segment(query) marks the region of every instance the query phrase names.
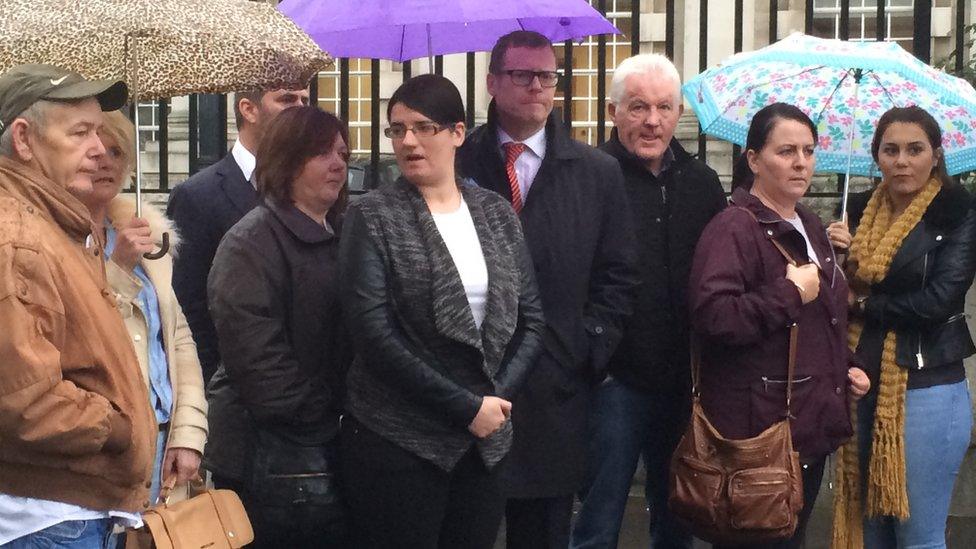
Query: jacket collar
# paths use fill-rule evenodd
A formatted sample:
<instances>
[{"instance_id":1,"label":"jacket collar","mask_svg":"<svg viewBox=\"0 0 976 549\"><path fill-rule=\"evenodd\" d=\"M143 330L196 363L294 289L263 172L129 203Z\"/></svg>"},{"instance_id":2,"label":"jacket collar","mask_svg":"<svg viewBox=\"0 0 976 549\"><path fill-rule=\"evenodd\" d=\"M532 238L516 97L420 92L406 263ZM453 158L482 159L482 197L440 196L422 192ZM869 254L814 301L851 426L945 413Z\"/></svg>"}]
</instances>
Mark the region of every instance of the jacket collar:
<instances>
[{"instance_id":1,"label":"jacket collar","mask_svg":"<svg viewBox=\"0 0 976 549\"><path fill-rule=\"evenodd\" d=\"M973 208L973 198L964 188L957 184L953 183L943 186L933 199L923 216L923 220L943 231L951 231L961 224L965 219L969 210Z\"/></svg>"},{"instance_id":2,"label":"jacket collar","mask_svg":"<svg viewBox=\"0 0 976 549\"><path fill-rule=\"evenodd\" d=\"M241 215L246 214L259 203L258 195L254 187L247 181L232 154L228 154L216 165L216 172L220 179L220 184L225 193Z\"/></svg>"},{"instance_id":3,"label":"jacket collar","mask_svg":"<svg viewBox=\"0 0 976 549\"><path fill-rule=\"evenodd\" d=\"M610 137L601 149L617 159L625 170L632 171L642 172L654 177L646 167L644 162L626 148L619 139L619 135L617 129L613 127ZM669 151L674 156L669 166L659 175L663 175L668 171L676 167L685 165L694 159L683 147L676 138L673 137L669 145Z\"/></svg>"},{"instance_id":4,"label":"jacket collar","mask_svg":"<svg viewBox=\"0 0 976 549\"><path fill-rule=\"evenodd\" d=\"M544 161L551 159L572 159L580 157L580 153L573 145L572 139L565 130L558 116L551 112L548 117L546 124L546 156ZM493 99L489 105L483 145L495 148L495 156L499 156L497 152L498 118L496 104Z\"/></svg>"},{"instance_id":5,"label":"jacket collar","mask_svg":"<svg viewBox=\"0 0 976 549\"><path fill-rule=\"evenodd\" d=\"M7 192L29 206L35 208L38 213L55 223L75 241L82 242L93 233L93 226L87 207L62 187L56 184L41 173L8 157L0 156L0 189Z\"/></svg>"},{"instance_id":6,"label":"jacket collar","mask_svg":"<svg viewBox=\"0 0 976 549\"><path fill-rule=\"evenodd\" d=\"M439 289L432 294L435 327L441 335L478 349L485 357L482 366L489 377L494 375L516 326L516 315L505 312L517 309L517 291L513 289L514 269L506 269L499 259L498 244L489 230L487 218L475 193L478 189L462 184L460 190L471 215L488 269L489 281L485 317L479 331L472 317L463 284L452 257L421 194L416 187L401 177L393 184L401 196L405 196L419 226L421 238L428 252L430 287Z\"/></svg>"},{"instance_id":7,"label":"jacket collar","mask_svg":"<svg viewBox=\"0 0 976 549\"><path fill-rule=\"evenodd\" d=\"M734 190L730 199L731 206L746 209L754 215L767 239L771 240L775 239L788 249L795 259L801 260L805 263L810 262L805 241L793 225L786 221L777 213L763 204L760 199L751 194L747 189L740 187ZM814 234L808 228L820 226L820 222L816 214L801 204L796 204L796 212L807 231L808 235L814 248L821 257L822 263L826 257L832 257L832 252L829 247L824 245L824 239L818 234Z\"/></svg>"},{"instance_id":8,"label":"jacket collar","mask_svg":"<svg viewBox=\"0 0 976 549\"><path fill-rule=\"evenodd\" d=\"M267 198L262 202L284 226L290 232L299 240L307 244L318 244L335 238L335 234L332 228L321 225L302 212L293 204L280 204L271 198Z\"/></svg>"},{"instance_id":9,"label":"jacket collar","mask_svg":"<svg viewBox=\"0 0 976 549\"><path fill-rule=\"evenodd\" d=\"M922 218L927 225L931 225L942 231L950 231L963 222L969 210L973 208L974 203L971 195L963 188L955 183L951 183L942 187L933 199ZM852 194L849 200L849 218L853 228L858 225L869 200L873 196L874 190Z\"/></svg>"}]
</instances>

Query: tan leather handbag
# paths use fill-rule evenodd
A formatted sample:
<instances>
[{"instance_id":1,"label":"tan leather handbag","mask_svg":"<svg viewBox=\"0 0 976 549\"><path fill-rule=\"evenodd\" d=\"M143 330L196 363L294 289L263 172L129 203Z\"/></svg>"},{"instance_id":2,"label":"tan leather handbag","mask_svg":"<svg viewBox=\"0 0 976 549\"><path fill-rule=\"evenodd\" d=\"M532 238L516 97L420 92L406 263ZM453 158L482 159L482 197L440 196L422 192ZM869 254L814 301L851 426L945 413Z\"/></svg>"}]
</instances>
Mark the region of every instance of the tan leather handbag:
<instances>
[{"instance_id":1,"label":"tan leather handbag","mask_svg":"<svg viewBox=\"0 0 976 549\"><path fill-rule=\"evenodd\" d=\"M790 330L788 372L784 418L753 438L734 440L723 437L707 418L700 401L701 347L696 337L691 340L693 397L692 414L688 427L672 456L670 475L669 509L696 537L715 544L730 545L761 543L789 538L795 532L803 502L802 478L798 454L793 448L790 426L792 388L796 355L798 328L794 324ZM777 242L772 241L789 262L796 264L789 254Z\"/></svg>"},{"instance_id":2,"label":"tan leather handbag","mask_svg":"<svg viewBox=\"0 0 976 549\"><path fill-rule=\"evenodd\" d=\"M254 534L242 502L234 491L221 489L210 489L190 499L167 505L165 496L173 488L173 484L164 484L161 494L162 504L143 513L144 527L127 532L126 549L197 549L201 548L216 549L234 549L242 547L254 540Z\"/></svg>"}]
</instances>

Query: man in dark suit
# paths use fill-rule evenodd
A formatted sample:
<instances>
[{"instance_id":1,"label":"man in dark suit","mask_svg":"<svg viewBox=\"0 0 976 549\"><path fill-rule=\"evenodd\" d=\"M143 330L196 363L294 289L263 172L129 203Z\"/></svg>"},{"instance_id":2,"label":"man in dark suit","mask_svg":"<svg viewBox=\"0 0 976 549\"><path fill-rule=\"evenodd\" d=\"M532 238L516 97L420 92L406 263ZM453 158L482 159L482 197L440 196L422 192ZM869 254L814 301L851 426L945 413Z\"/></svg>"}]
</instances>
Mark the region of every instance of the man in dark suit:
<instances>
[{"instance_id":1,"label":"man in dark suit","mask_svg":"<svg viewBox=\"0 0 976 549\"><path fill-rule=\"evenodd\" d=\"M514 442L502 476L508 498L506 521L508 548L566 548L574 495L581 487L584 476L587 424L592 388L603 379L607 362L620 338L624 318L630 313L636 280L634 238L620 167L612 157L571 139L552 112L554 93L558 78L555 56L549 39L534 32L518 31L502 37L492 50L487 85L493 98L487 123L470 134L460 154L464 175L508 198L520 216L535 267L546 321L545 349L513 403Z\"/></svg>"},{"instance_id":2,"label":"man in dark suit","mask_svg":"<svg viewBox=\"0 0 976 549\"><path fill-rule=\"evenodd\" d=\"M599 148L619 160L639 242L638 253L641 284L633 313L626 323L623 339L610 362L608 377L596 391L593 411L587 481L582 506L574 526L571 548L615 548L638 458L643 456L646 473L646 497L651 511L650 534L655 549L691 548L692 538L667 512L669 462L690 414L689 328L687 290L693 254L700 235L712 217L726 207L727 202L716 172L686 152L673 136L683 109L680 77L672 62L660 54L641 54L624 60L614 72L608 112L616 127L608 141Z\"/></svg>"},{"instance_id":3,"label":"man in dark suit","mask_svg":"<svg viewBox=\"0 0 976 549\"><path fill-rule=\"evenodd\" d=\"M224 234L258 203L257 192L250 178L256 163L254 155L264 130L270 120L287 107L309 104L309 90L280 90L236 93L234 109L239 136L230 153L217 163L195 174L172 191L166 213L174 222L181 236L180 251L174 262L173 285L196 343L205 381L209 380L218 367L219 355L215 330L207 306L207 278L218 245Z\"/></svg>"}]
</instances>

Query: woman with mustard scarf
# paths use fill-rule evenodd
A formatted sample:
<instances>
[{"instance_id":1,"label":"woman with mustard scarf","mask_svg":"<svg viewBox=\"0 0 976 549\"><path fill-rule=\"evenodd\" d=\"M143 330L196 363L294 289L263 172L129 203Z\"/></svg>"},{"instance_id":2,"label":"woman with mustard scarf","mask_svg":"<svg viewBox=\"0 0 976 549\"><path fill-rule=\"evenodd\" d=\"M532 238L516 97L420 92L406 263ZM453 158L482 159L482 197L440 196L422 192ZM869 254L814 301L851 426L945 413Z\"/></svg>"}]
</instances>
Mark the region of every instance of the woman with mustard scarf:
<instances>
[{"instance_id":1,"label":"woman with mustard scarf","mask_svg":"<svg viewBox=\"0 0 976 549\"><path fill-rule=\"evenodd\" d=\"M851 197L850 219L854 234L848 266L851 291L849 341L871 377L871 391L855 407L856 436L839 451L833 546L845 548L945 547L945 527L953 484L969 443L972 415L962 359L976 352L963 312L965 296L976 271L976 218L970 194L946 175L940 126L928 113L919 107L893 108L881 117L870 149L883 177L881 183L871 192Z\"/></svg>"}]
</instances>

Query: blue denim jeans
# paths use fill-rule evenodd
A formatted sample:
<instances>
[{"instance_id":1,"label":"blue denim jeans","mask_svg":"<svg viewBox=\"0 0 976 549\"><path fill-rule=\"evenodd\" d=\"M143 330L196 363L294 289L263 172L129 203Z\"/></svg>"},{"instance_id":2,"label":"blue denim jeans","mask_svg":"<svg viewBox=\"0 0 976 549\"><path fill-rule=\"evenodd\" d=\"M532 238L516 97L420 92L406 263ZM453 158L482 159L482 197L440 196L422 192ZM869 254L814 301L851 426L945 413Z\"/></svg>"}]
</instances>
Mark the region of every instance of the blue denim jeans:
<instances>
[{"instance_id":1,"label":"blue denim jeans","mask_svg":"<svg viewBox=\"0 0 976 549\"><path fill-rule=\"evenodd\" d=\"M639 457L643 455L646 472L645 495L651 515L650 528L652 546L658 548L691 548L691 536L673 520L667 510L668 480L670 458L687 419L678 395L661 395L638 391L609 376L597 389L590 424L590 448L588 458L587 484L581 494L583 504L573 529L570 548L616 547L633 477L636 471Z\"/></svg>"},{"instance_id":2,"label":"blue denim jeans","mask_svg":"<svg viewBox=\"0 0 976 549\"><path fill-rule=\"evenodd\" d=\"M902 523L891 517L864 520L864 548L869 549L905 548L918 549L938 549L946 547L945 532L949 506L955 480L969 443L973 418L967 382L911 390L907 391L905 429L906 475L910 517ZM858 407L858 431L862 471L866 471L870 451L872 426L876 400L867 396Z\"/></svg>"},{"instance_id":3,"label":"blue denim jeans","mask_svg":"<svg viewBox=\"0 0 976 549\"><path fill-rule=\"evenodd\" d=\"M17 539L3 545L1 549L59 549L63 548L78 549L115 549L115 538L112 534L114 520L109 518L103 519L65 521Z\"/></svg>"}]
</instances>

